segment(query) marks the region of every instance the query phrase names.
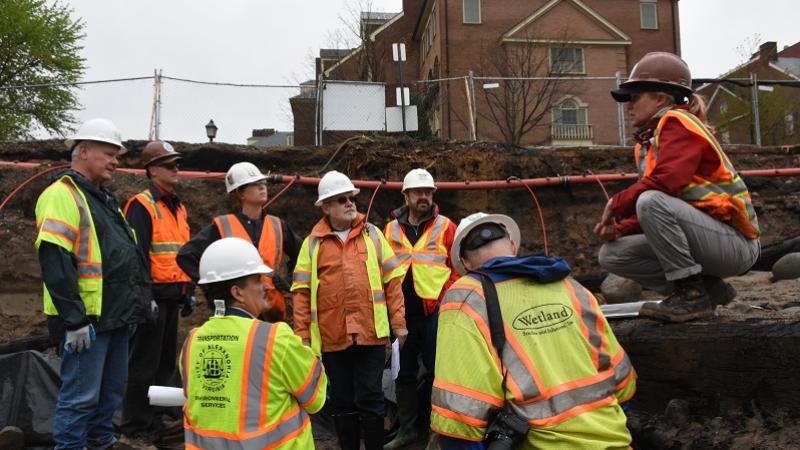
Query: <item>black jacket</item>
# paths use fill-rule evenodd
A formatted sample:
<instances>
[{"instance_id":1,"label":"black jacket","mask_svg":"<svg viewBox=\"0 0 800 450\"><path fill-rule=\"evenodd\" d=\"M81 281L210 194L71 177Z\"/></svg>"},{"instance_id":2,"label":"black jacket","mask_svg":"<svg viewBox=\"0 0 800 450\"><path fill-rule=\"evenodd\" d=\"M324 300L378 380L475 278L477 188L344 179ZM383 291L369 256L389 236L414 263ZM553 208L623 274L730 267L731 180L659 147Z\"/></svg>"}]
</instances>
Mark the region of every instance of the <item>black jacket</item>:
<instances>
[{"instance_id":1,"label":"black jacket","mask_svg":"<svg viewBox=\"0 0 800 450\"><path fill-rule=\"evenodd\" d=\"M61 339L65 329L76 329L93 322L97 332L108 331L142 322L151 300L149 273L145 269L145 258L137 245L132 231L121 213L113 193L105 187L97 188L84 177L70 168L56 173L55 180L69 174L86 198L96 230L102 257L103 283L102 308L100 317L86 316L84 306L78 292L78 281L75 257L72 253L56 245L44 242L40 245L38 253L42 271L43 280L49 291L59 316L48 316L48 326L54 339Z\"/></svg>"}]
</instances>

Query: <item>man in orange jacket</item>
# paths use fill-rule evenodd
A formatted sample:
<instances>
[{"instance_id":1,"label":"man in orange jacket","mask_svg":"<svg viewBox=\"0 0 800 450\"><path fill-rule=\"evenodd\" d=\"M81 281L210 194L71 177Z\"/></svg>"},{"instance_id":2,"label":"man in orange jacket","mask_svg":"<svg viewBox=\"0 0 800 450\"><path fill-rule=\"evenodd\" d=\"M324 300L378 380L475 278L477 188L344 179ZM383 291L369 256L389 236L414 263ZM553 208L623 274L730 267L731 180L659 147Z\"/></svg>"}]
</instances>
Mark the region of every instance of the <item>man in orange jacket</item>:
<instances>
[{"instance_id":1,"label":"man in orange jacket","mask_svg":"<svg viewBox=\"0 0 800 450\"><path fill-rule=\"evenodd\" d=\"M366 450L377 450L383 448L384 398L382 387L382 376L390 327L402 345L407 335L401 286L403 273L399 261L379 229L366 221L365 216L356 211L355 196L359 191L345 175L331 170L319 183L319 198L316 204L325 214L305 240L299 254L292 287L294 307L294 330L322 359L330 380L329 403L334 419L340 446L344 450L358 450L362 432Z\"/></svg>"},{"instance_id":2,"label":"man in orange jacket","mask_svg":"<svg viewBox=\"0 0 800 450\"><path fill-rule=\"evenodd\" d=\"M149 405L147 394L150 385L178 386L179 382L176 369L178 317L180 305L184 305L180 315L189 316L194 307L193 287L190 278L176 264L176 254L181 245L189 240L190 232L186 209L176 194L180 156L167 141L152 141L146 145L142 152L141 160L150 181L149 187L130 199L125 206L126 218L136 233L139 246L146 258L152 281L152 298L155 305L152 309L152 321L139 325L132 338L129 359L129 376L123 408L122 433L134 437L147 434L151 436L165 427L175 426L179 422L169 423L171 419L180 419L180 414L177 409L165 418L160 417L161 408L154 408Z\"/></svg>"}]
</instances>

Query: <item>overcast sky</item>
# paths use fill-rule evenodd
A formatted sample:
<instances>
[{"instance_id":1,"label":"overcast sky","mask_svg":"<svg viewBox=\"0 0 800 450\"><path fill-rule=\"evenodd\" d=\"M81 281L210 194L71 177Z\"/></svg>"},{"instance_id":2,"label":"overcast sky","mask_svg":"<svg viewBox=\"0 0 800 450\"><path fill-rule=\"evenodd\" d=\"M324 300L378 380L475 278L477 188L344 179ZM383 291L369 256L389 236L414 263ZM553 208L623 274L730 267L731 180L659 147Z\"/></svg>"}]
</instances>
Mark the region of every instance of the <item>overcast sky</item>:
<instances>
[{"instance_id":1,"label":"overcast sky","mask_svg":"<svg viewBox=\"0 0 800 450\"><path fill-rule=\"evenodd\" d=\"M95 80L148 76L158 67L167 76L217 82L263 84L296 84L314 76L310 60L319 48L331 46L331 33L342 26L339 17L352 0L72 0L68 3L86 24L83 54L87 65L84 80ZM757 41L777 40L779 48L800 41L795 0L681 0L680 7L682 52L696 78L715 77L744 61L743 46L749 50ZM219 128L218 141L243 144L253 128L274 128L291 131L292 125L288 100L297 90L204 86L166 81L162 84L162 120L161 135L162 139L198 142L206 141L204 126L212 117ZM147 139L153 93L152 80L140 81L86 86L81 90L80 99L84 107L77 115L80 120L96 117L109 117L119 126L125 139ZM402 0L371 0L377 11L392 12L401 10Z\"/></svg>"}]
</instances>

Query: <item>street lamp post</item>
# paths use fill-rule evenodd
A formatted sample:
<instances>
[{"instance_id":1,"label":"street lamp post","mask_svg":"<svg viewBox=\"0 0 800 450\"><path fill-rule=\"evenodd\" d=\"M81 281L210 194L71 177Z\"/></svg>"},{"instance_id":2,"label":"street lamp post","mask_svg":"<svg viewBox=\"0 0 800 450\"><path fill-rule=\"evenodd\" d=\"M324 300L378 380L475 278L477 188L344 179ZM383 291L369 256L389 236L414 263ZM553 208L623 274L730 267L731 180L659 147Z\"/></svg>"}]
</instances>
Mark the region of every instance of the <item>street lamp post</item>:
<instances>
[{"instance_id":1,"label":"street lamp post","mask_svg":"<svg viewBox=\"0 0 800 450\"><path fill-rule=\"evenodd\" d=\"M205 125L207 137L209 138L209 142L213 142L213 141L216 136L218 128L215 124L213 120L210 120L208 124Z\"/></svg>"}]
</instances>

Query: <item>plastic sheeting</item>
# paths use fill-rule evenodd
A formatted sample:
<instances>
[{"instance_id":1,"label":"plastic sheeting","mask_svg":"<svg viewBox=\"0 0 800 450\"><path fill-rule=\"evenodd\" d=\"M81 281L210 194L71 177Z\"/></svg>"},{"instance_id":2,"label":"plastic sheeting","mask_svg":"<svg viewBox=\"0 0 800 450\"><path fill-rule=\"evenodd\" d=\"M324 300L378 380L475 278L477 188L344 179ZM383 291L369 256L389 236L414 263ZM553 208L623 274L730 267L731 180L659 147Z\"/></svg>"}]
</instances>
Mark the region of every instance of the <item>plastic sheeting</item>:
<instances>
[{"instance_id":1,"label":"plastic sheeting","mask_svg":"<svg viewBox=\"0 0 800 450\"><path fill-rule=\"evenodd\" d=\"M60 359L34 351L26 351L7 355L0 355L0 427L11 425L19 427L25 434L26 446L52 444L52 432L54 411L60 385L59 369Z\"/></svg>"}]
</instances>

